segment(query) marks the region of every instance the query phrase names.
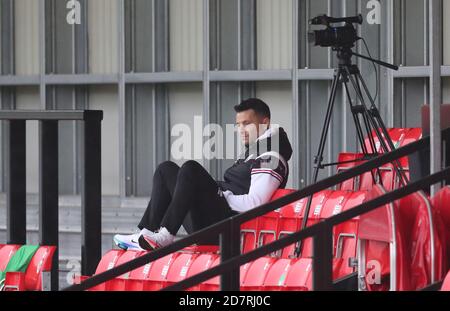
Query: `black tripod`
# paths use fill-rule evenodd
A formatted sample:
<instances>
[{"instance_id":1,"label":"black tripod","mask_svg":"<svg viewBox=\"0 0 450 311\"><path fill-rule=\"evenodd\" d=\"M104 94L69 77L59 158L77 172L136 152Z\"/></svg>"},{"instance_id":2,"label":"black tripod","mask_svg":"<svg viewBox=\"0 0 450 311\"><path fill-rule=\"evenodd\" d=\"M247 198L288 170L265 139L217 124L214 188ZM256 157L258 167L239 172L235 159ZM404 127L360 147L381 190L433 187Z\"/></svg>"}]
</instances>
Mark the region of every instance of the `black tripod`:
<instances>
[{"instance_id":1,"label":"black tripod","mask_svg":"<svg viewBox=\"0 0 450 311\"><path fill-rule=\"evenodd\" d=\"M337 47L332 49L337 52L337 57L339 61L338 68L335 70L326 114L320 140L317 154L314 159L314 163L313 184L317 181L319 170L327 166L339 164L343 163L322 164L325 145L331 119L334 104L338 86L343 84L355 125L357 137L363 154L362 158L346 162L354 162L369 159L377 156L378 154L374 138L372 134L374 132L380 144L382 152L386 153L395 149L395 148L373 99L370 94L368 88L361 75L358 66L351 63L351 56L355 56L370 60L386 67L398 70L398 67L366 56L355 53L351 50L351 47ZM407 178L402 169L398 160L392 163L392 164L397 173L401 185L407 184ZM301 227L302 231L306 226L312 202L312 194L308 199ZM348 83L350 82L360 103L358 104L353 104L351 98ZM378 168L375 173L371 171L374 184L381 180L381 175ZM301 255L302 244L301 241L296 244L295 255L297 257ZM369 152L364 140L364 135L368 136L371 152ZM362 89L371 103L368 109L365 103L364 95Z\"/></svg>"}]
</instances>

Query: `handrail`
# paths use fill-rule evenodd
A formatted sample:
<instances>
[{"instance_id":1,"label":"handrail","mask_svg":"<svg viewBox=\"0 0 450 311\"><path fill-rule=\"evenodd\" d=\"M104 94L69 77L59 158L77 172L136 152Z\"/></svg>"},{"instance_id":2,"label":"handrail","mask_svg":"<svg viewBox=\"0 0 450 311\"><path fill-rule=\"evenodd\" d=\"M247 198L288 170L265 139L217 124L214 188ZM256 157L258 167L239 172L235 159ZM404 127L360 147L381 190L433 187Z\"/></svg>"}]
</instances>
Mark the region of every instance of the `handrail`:
<instances>
[{"instance_id":1,"label":"handrail","mask_svg":"<svg viewBox=\"0 0 450 311\"><path fill-rule=\"evenodd\" d=\"M239 246L240 241L239 236L240 224L265 214L293 202L338 184L346 180L376 168L429 146L430 139L428 136L417 141L363 163L355 167L319 181L316 183L282 197L276 200L262 205L249 211L224 220L192 234L165 247L146 254L114 268L93 276L80 284L69 286L64 290L85 290L135 269L160 258L198 242L208 236L220 234L221 241L220 245L222 264L190 278L198 280L200 275L206 275L211 276L221 274L221 290L239 290L239 269L235 268L237 261L247 259L248 261L282 248L299 240L316 234L315 239L321 242L315 243L314 250L315 264L324 266L317 261L318 257L322 258L324 262L328 262L327 258L331 259L332 249L330 225L345 221L346 215L358 216L358 212L381 200L386 200L386 203L418 190L429 184L448 178L450 173L449 168L368 202L362 204L359 209L353 208L317 224L271 243L246 254L240 255ZM327 266L314 272L314 289L327 289L331 283L331 267ZM450 141L450 128L442 131L442 139ZM186 279L166 289L176 289L181 284L185 284ZM226 264L227 269L223 268Z\"/></svg>"}]
</instances>

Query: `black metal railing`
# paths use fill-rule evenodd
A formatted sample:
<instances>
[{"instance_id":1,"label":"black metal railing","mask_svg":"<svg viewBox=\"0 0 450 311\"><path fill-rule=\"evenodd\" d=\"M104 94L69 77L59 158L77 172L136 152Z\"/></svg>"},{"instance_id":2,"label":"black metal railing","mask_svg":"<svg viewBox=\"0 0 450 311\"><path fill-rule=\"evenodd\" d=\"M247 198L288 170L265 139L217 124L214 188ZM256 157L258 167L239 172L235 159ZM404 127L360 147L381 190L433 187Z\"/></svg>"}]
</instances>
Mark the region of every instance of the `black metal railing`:
<instances>
[{"instance_id":1,"label":"black metal railing","mask_svg":"<svg viewBox=\"0 0 450 311\"><path fill-rule=\"evenodd\" d=\"M90 110L47 110L43 111L19 110L0 110L0 119L6 123L5 129L6 145L6 176L7 212L7 244L26 244L26 121L37 120L39 124L39 244L57 246L53 261L51 275L51 290L58 290L59 244L58 225L59 218L58 211L58 121L82 121L82 132L81 175L82 179L81 192L82 224L81 228L82 238L82 269L83 273L91 274L95 272L96 266L101 257L101 122L103 118L103 112Z\"/></svg>"},{"instance_id":2,"label":"black metal railing","mask_svg":"<svg viewBox=\"0 0 450 311\"><path fill-rule=\"evenodd\" d=\"M128 272L160 258L198 242L213 235L220 235L220 244L221 264L163 289L164 290L183 290L198 284L220 274L220 284L221 290L239 290L239 266L309 237L313 237L313 290L328 290L333 288L332 275L332 256L333 252L332 235L332 228L336 225L373 210L383 205L415 192L435 183L450 179L450 167L409 184L399 189L395 190L315 224L302 230L286 236L271 243L244 254L240 254L240 227L243 223L305 197L309 197L315 193L326 189L361 174L428 147L430 142L429 136L363 163L353 168L342 172L249 211L227 219L190 235L170 245L144 255L114 268L93 276L80 284L70 286L64 290L85 290ZM442 139L450 144L450 128L442 131Z\"/></svg>"}]
</instances>

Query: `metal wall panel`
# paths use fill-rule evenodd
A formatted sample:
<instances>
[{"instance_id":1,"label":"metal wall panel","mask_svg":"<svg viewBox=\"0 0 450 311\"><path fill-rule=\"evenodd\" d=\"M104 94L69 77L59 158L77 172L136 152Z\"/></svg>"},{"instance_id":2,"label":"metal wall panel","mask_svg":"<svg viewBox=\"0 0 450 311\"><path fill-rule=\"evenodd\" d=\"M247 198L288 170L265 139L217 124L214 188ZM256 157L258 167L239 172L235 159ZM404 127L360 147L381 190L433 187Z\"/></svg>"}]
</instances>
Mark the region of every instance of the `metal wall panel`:
<instances>
[{"instance_id":1,"label":"metal wall panel","mask_svg":"<svg viewBox=\"0 0 450 311\"><path fill-rule=\"evenodd\" d=\"M14 11L15 17L14 21L15 37L15 73L19 75L31 75L39 73L39 25L38 21L39 11L39 1L29 0L14 0Z\"/></svg>"},{"instance_id":2,"label":"metal wall panel","mask_svg":"<svg viewBox=\"0 0 450 311\"><path fill-rule=\"evenodd\" d=\"M90 0L86 3L88 4L89 50L89 72L95 74L99 74L114 73L118 72L118 18L117 20L119 6L116 0Z\"/></svg>"},{"instance_id":3,"label":"metal wall panel","mask_svg":"<svg viewBox=\"0 0 450 311\"><path fill-rule=\"evenodd\" d=\"M257 45L257 69L287 69L291 67L292 51L292 0L286 0L272 1L270 0L256 0L256 9L257 15L256 19Z\"/></svg>"},{"instance_id":4,"label":"metal wall panel","mask_svg":"<svg viewBox=\"0 0 450 311\"><path fill-rule=\"evenodd\" d=\"M170 71L197 71L203 69L202 32L202 9L203 7L202 0L169 0L170 46Z\"/></svg>"}]
</instances>

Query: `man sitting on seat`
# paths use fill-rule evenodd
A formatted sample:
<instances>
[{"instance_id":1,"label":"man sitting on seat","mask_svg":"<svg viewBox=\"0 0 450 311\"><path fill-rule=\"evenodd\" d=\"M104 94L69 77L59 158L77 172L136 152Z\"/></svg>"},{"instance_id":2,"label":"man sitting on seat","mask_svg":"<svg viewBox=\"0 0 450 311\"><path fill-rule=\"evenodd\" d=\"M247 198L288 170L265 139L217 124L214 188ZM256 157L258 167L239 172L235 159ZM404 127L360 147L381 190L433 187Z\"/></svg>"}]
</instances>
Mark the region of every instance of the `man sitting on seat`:
<instances>
[{"instance_id":1,"label":"man sitting on seat","mask_svg":"<svg viewBox=\"0 0 450 311\"><path fill-rule=\"evenodd\" d=\"M191 160L187 161L180 167L173 162L167 161L160 164L155 171L153 178L153 185L151 199L139 225L137 233L129 235L114 235L114 241L121 249L136 250L152 250L166 246L173 242L176 234L184 221L186 231L190 234L239 213L247 211L268 202L275 191L279 188L284 188L287 182L289 169L287 163L292 155L292 149L286 133L281 127L270 126L270 120L271 116L269 107L260 99L250 98L235 106L236 116L236 122L242 142L245 146L245 152L232 166L225 171L223 181L215 181L211 176L198 162ZM217 244L217 236L202 242L202 244Z\"/></svg>"}]
</instances>

